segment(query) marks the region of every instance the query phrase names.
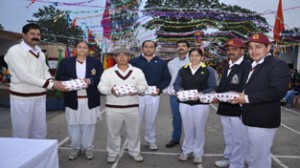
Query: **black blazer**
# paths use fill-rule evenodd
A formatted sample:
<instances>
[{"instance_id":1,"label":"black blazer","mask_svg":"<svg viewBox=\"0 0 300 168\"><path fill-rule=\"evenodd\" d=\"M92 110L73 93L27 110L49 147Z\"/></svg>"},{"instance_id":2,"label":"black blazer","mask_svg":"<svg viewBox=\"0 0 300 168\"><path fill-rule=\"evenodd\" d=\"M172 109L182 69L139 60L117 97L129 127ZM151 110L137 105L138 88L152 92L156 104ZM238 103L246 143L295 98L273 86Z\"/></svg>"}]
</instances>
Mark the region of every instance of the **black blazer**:
<instances>
[{"instance_id":1,"label":"black blazer","mask_svg":"<svg viewBox=\"0 0 300 168\"><path fill-rule=\"evenodd\" d=\"M243 104L242 109L242 119L244 124L248 126L254 127L269 128L276 128L280 126L281 116L280 111L281 113L280 102L281 98L284 97L287 91L290 78L290 72L289 68L285 62L279 59L272 56L266 56L264 61L262 64L258 64L250 78L248 82L244 86L244 92L248 97L250 104Z\"/></svg>"},{"instance_id":2,"label":"black blazer","mask_svg":"<svg viewBox=\"0 0 300 168\"><path fill-rule=\"evenodd\" d=\"M88 103L88 107L91 109L95 107L100 106L100 93L98 89L97 90L97 86L100 80L100 78L103 72L103 68L102 64L98 59L88 56L86 59L86 73L85 78L89 78L91 82L89 86L86 90L87 91ZM56 78L56 80L62 81L66 81L72 79L77 79L76 70L76 57L72 57L68 58L65 58L60 61L58 70ZM65 106L73 109L77 110L78 106L77 91L72 91L68 92L64 93Z\"/></svg>"},{"instance_id":3,"label":"black blazer","mask_svg":"<svg viewBox=\"0 0 300 168\"><path fill-rule=\"evenodd\" d=\"M228 66L225 68L221 78L220 83L216 90L219 93L233 91L238 92L242 92L243 90L243 83L244 85L247 79L248 75L248 74L251 68L251 65L249 61L244 59L241 63L240 65L233 65L233 66L229 75L227 76L228 69L229 67ZM218 107L217 114L227 116L240 116L242 112L241 109L240 105L236 104L232 105L234 104L224 102L220 102Z\"/></svg>"}]
</instances>

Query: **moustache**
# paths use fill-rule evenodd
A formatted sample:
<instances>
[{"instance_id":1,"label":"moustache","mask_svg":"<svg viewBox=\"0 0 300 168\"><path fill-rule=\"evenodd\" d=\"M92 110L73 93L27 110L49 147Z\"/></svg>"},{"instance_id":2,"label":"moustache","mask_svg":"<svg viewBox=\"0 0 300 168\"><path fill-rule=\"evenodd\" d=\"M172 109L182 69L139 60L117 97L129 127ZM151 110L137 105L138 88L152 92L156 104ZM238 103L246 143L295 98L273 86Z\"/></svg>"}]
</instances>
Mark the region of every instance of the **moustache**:
<instances>
[{"instance_id":1,"label":"moustache","mask_svg":"<svg viewBox=\"0 0 300 168\"><path fill-rule=\"evenodd\" d=\"M236 56L233 54L228 54L228 56Z\"/></svg>"},{"instance_id":2,"label":"moustache","mask_svg":"<svg viewBox=\"0 0 300 168\"><path fill-rule=\"evenodd\" d=\"M35 41L39 42L41 40L38 38L32 38L31 41Z\"/></svg>"}]
</instances>

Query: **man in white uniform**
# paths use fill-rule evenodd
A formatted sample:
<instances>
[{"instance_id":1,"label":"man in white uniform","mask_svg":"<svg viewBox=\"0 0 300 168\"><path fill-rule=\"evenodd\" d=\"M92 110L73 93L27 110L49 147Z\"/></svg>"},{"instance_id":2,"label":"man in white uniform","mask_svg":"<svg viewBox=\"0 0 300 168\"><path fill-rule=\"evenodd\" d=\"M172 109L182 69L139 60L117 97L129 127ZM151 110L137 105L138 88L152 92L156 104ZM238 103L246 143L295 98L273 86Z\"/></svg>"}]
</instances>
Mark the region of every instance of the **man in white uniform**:
<instances>
[{"instance_id":1,"label":"man in white uniform","mask_svg":"<svg viewBox=\"0 0 300 168\"><path fill-rule=\"evenodd\" d=\"M101 78L98 88L100 92L106 95L106 105L107 137L107 147L108 155L107 162L112 163L116 161L119 154L121 150L121 131L124 122L127 135L127 140L124 142L127 142L128 152L131 157L137 162L143 161L143 158L140 154L140 125L138 109L139 106L138 101L138 95L144 92L148 88L147 82L143 73L139 68L136 68L129 64L128 64L130 57L130 51L124 48L119 48L114 53L114 58L117 63L115 66L105 70ZM129 85L135 87L138 93L132 93L129 95L120 96L117 92L117 90L113 87L117 85Z\"/></svg>"},{"instance_id":2,"label":"man in white uniform","mask_svg":"<svg viewBox=\"0 0 300 168\"><path fill-rule=\"evenodd\" d=\"M62 91L66 90L60 82L53 80L46 63L45 57L42 51L37 45L41 38L41 28L36 24L31 23L24 26L22 31L23 41L19 44L12 46L8 51L4 58L5 61L8 65L11 74L10 93L11 116L13 137L24 138L34 138L41 139L46 138L47 133L46 124L46 90L54 88Z\"/></svg>"}]
</instances>

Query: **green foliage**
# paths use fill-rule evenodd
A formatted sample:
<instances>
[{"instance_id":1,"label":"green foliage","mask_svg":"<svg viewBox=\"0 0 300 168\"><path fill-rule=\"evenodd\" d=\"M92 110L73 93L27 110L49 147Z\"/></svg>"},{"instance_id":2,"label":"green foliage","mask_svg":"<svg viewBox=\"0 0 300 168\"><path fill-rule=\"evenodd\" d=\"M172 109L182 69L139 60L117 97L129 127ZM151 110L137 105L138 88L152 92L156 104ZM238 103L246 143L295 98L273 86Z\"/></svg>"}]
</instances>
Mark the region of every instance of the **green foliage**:
<instances>
[{"instance_id":1,"label":"green foliage","mask_svg":"<svg viewBox=\"0 0 300 168\"><path fill-rule=\"evenodd\" d=\"M35 23L39 24L41 27L43 40L51 42L57 42L69 44L75 44L78 40L83 38L83 32L79 27L73 28L75 27L68 27L68 22L66 16L64 12L57 9L54 6L50 5L50 6L39 9L38 12L34 13L33 16L37 19L35 20L30 20L27 22Z\"/></svg>"}]
</instances>

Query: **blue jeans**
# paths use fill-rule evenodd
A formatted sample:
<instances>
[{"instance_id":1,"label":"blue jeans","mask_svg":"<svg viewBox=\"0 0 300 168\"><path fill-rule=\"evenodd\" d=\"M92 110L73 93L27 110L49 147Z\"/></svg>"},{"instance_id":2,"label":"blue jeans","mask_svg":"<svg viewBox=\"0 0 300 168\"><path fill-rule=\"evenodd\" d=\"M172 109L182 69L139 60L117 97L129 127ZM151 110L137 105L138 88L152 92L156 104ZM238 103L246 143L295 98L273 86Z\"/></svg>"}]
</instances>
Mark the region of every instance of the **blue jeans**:
<instances>
[{"instance_id":1,"label":"blue jeans","mask_svg":"<svg viewBox=\"0 0 300 168\"><path fill-rule=\"evenodd\" d=\"M176 96L170 96L170 102L172 114L172 119L173 117L172 123L173 127L172 138L173 141L178 141L179 143L181 136L182 123L181 116L179 110L179 103Z\"/></svg>"},{"instance_id":2,"label":"blue jeans","mask_svg":"<svg viewBox=\"0 0 300 168\"><path fill-rule=\"evenodd\" d=\"M292 105L293 103L293 99L294 97L298 92L294 90L289 90L284 98L286 100L287 104Z\"/></svg>"}]
</instances>

